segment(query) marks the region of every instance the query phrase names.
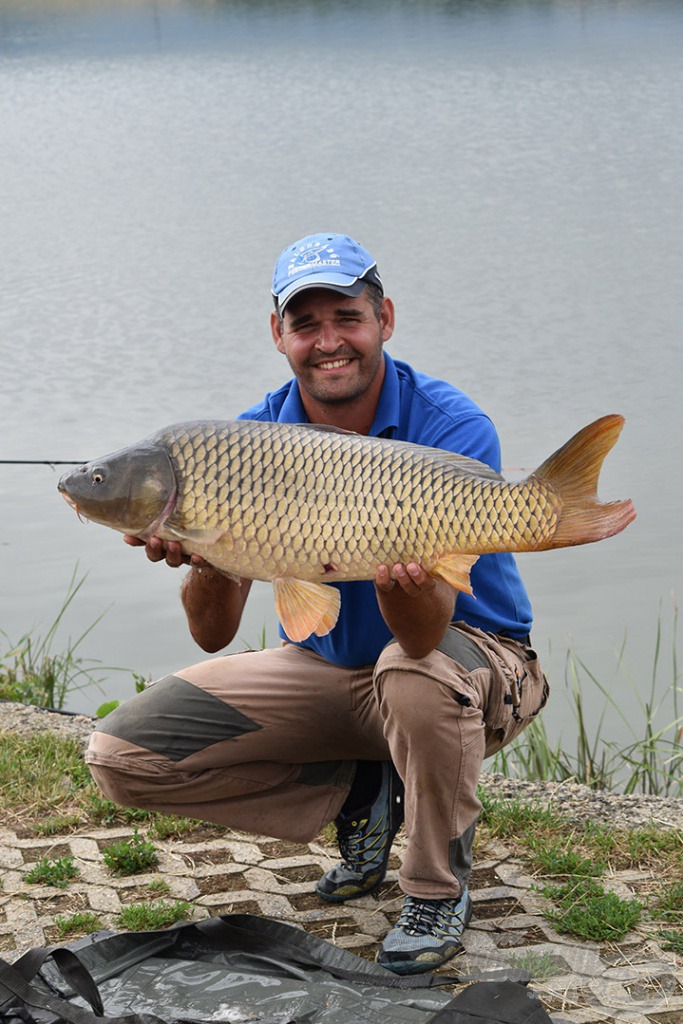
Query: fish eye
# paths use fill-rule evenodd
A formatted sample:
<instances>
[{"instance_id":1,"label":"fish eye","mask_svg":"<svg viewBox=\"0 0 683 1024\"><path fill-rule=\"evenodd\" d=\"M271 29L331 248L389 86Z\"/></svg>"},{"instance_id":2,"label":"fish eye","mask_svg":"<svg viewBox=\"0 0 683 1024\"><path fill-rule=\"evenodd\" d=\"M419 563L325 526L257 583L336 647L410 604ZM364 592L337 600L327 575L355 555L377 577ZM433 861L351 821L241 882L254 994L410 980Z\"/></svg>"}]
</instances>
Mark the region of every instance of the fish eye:
<instances>
[{"instance_id":1,"label":"fish eye","mask_svg":"<svg viewBox=\"0 0 683 1024\"><path fill-rule=\"evenodd\" d=\"M105 479L105 471L101 468L96 468L92 473L91 479L93 483L98 484L103 483Z\"/></svg>"}]
</instances>

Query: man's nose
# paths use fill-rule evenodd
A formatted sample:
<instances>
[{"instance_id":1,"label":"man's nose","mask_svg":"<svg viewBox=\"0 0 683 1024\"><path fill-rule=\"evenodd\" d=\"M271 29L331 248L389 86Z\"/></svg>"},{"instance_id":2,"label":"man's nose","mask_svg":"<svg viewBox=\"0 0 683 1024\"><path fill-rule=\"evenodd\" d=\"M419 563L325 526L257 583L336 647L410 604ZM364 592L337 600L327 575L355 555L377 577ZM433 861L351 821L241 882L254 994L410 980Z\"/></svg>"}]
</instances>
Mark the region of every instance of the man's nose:
<instances>
[{"instance_id":1,"label":"man's nose","mask_svg":"<svg viewBox=\"0 0 683 1024\"><path fill-rule=\"evenodd\" d=\"M327 322L321 323L316 345L321 351L330 352L336 350L339 346L339 339L336 327L333 323Z\"/></svg>"}]
</instances>

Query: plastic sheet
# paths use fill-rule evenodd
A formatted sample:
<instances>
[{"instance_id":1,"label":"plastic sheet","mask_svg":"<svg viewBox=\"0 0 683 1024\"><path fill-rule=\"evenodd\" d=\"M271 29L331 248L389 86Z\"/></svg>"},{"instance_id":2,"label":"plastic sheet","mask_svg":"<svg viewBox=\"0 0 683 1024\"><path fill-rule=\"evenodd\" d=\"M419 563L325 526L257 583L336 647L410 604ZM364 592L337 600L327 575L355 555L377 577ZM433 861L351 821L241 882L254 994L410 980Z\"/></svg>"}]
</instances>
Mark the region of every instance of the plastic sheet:
<instances>
[{"instance_id":1,"label":"plastic sheet","mask_svg":"<svg viewBox=\"0 0 683 1024\"><path fill-rule=\"evenodd\" d=\"M138 1024L148 1018L167 1024L341 1024L542 1024L550 1021L535 995L512 981L472 985L456 996L431 986L438 980L430 975L401 980L382 968L288 924L249 915L230 915L154 933L98 934L71 944L84 976L84 984L73 971L67 979L58 964L46 961L34 983L42 992L59 996L58 1013L46 1017L44 1008L30 1019L46 1023L69 1018L64 1006L90 1011L87 1001L74 993L78 987L85 996L99 989L107 1021L127 1021ZM0 973L0 1020L12 1001L2 1000L2 977ZM96 1024L98 1019L93 1013L92 1022L74 1018L74 1024Z\"/></svg>"}]
</instances>

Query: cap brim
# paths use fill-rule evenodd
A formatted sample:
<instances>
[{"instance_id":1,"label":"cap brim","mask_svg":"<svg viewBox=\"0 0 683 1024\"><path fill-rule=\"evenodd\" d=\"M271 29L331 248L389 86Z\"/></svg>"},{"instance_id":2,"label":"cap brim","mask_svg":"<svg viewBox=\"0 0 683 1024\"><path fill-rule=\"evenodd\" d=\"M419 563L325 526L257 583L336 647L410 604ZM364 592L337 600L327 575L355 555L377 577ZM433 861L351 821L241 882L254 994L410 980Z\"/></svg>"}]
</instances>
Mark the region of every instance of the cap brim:
<instances>
[{"instance_id":1,"label":"cap brim","mask_svg":"<svg viewBox=\"0 0 683 1024\"><path fill-rule=\"evenodd\" d=\"M354 278L339 274L317 274L300 278L282 291L279 295L275 296L281 313L290 299L303 290L314 287L329 289L351 297L355 297L361 294L367 282L364 278Z\"/></svg>"}]
</instances>

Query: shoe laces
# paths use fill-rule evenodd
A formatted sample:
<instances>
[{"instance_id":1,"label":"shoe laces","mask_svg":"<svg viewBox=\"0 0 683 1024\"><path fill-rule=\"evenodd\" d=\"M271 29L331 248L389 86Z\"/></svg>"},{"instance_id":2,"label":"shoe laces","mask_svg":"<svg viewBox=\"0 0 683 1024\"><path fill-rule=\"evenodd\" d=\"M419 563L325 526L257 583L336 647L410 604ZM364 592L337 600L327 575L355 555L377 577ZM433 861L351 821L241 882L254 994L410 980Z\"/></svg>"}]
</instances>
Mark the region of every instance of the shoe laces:
<instances>
[{"instance_id":1,"label":"shoe laces","mask_svg":"<svg viewBox=\"0 0 683 1024\"><path fill-rule=\"evenodd\" d=\"M406 895L403 907L396 923L396 928L399 928L407 934L415 936L436 933L439 917L444 901L437 899L421 899Z\"/></svg>"},{"instance_id":2,"label":"shoe laces","mask_svg":"<svg viewBox=\"0 0 683 1024\"><path fill-rule=\"evenodd\" d=\"M338 824L338 843L342 860L346 867L354 871L377 858L384 848L386 838L384 834L384 818L380 819L372 831L368 830L369 818L357 818Z\"/></svg>"}]
</instances>

